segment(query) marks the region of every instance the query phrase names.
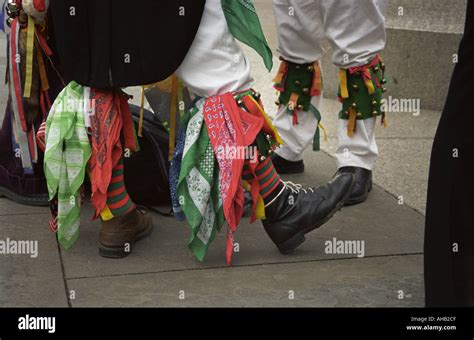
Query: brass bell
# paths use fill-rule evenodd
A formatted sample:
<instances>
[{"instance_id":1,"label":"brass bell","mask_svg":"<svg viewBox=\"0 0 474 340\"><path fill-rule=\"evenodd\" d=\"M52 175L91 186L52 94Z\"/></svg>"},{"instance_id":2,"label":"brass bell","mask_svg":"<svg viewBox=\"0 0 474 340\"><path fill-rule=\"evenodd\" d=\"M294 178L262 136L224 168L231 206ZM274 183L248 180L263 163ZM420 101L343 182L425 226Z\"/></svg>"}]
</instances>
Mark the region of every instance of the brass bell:
<instances>
[{"instance_id":1,"label":"brass bell","mask_svg":"<svg viewBox=\"0 0 474 340\"><path fill-rule=\"evenodd\" d=\"M273 154L273 150L271 149L269 149L268 154L268 155L272 155Z\"/></svg>"},{"instance_id":2,"label":"brass bell","mask_svg":"<svg viewBox=\"0 0 474 340\"><path fill-rule=\"evenodd\" d=\"M20 11L21 9L21 5L17 5L17 3L13 0L8 0L8 2L5 8L7 8L6 9L8 16L12 17L16 17Z\"/></svg>"},{"instance_id":3,"label":"brass bell","mask_svg":"<svg viewBox=\"0 0 474 340\"><path fill-rule=\"evenodd\" d=\"M265 156L261 156L260 158L260 162L261 160L262 162L266 160L266 157Z\"/></svg>"},{"instance_id":4,"label":"brass bell","mask_svg":"<svg viewBox=\"0 0 474 340\"><path fill-rule=\"evenodd\" d=\"M358 89L359 91L359 87L358 84L354 84L353 87L353 89L357 91Z\"/></svg>"},{"instance_id":5,"label":"brass bell","mask_svg":"<svg viewBox=\"0 0 474 340\"><path fill-rule=\"evenodd\" d=\"M377 116L378 114L378 110L377 112L376 110L372 112L373 117L374 116Z\"/></svg>"},{"instance_id":6,"label":"brass bell","mask_svg":"<svg viewBox=\"0 0 474 340\"><path fill-rule=\"evenodd\" d=\"M384 105L386 102L385 98L384 100L383 98L380 102L381 105Z\"/></svg>"},{"instance_id":7,"label":"brass bell","mask_svg":"<svg viewBox=\"0 0 474 340\"><path fill-rule=\"evenodd\" d=\"M387 92L387 89L384 87L382 87L382 92L385 93Z\"/></svg>"},{"instance_id":8,"label":"brass bell","mask_svg":"<svg viewBox=\"0 0 474 340\"><path fill-rule=\"evenodd\" d=\"M357 114L357 118L360 118L358 119L362 118L362 113L358 112Z\"/></svg>"},{"instance_id":9,"label":"brass bell","mask_svg":"<svg viewBox=\"0 0 474 340\"><path fill-rule=\"evenodd\" d=\"M14 18L10 17L8 19L7 17L6 23L8 27L12 27L11 26L14 20Z\"/></svg>"},{"instance_id":10,"label":"brass bell","mask_svg":"<svg viewBox=\"0 0 474 340\"><path fill-rule=\"evenodd\" d=\"M305 88L302 90L304 94L309 94L310 91L309 88Z\"/></svg>"},{"instance_id":11,"label":"brass bell","mask_svg":"<svg viewBox=\"0 0 474 340\"><path fill-rule=\"evenodd\" d=\"M381 81L382 84L386 84L387 82L387 81L384 77Z\"/></svg>"},{"instance_id":12,"label":"brass bell","mask_svg":"<svg viewBox=\"0 0 474 340\"><path fill-rule=\"evenodd\" d=\"M375 107L377 105L377 101L375 100L373 100L371 104L373 104L371 105Z\"/></svg>"},{"instance_id":13,"label":"brass bell","mask_svg":"<svg viewBox=\"0 0 474 340\"><path fill-rule=\"evenodd\" d=\"M352 108L357 109L358 107L357 103L352 103L351 106Z\"/></svg>"},{"instance_id":14,"label":"brass bell","mask_svg":"<svg viewBox=\"0 0 474 340\"><path fill-rule=\"evenodd\" d=\"M254 94L254 98L258 100L261 98L261 93L257 92Z\"/></svg>"},{"instance_id":15,"label":"brass bell","mask_svg":"<svg viewBox=\"0 0 474 340\"><path fill-rule=\"evenodd\" d=\"M348 111L344 111L343 113L346 117L349 116L349 112Z\"/></svg>"},{"instance_id":16,"label":"brass bell","mask_svg":"<svg viewBox=\"0 0 474 340\"><path fill-rule=\"evenodd\" d=\"M295 85L299 87L300 86L302 85L301 81L297 80L295 81Z\"/></svg>"},{"instance_id":17,"label":"brass bell","mask_svg":"<svg viewBox=\"0 0 474 340\"><path fill-rule=\"evenodd\" d=\"M307 70L310 72L312 72L314 70L313 66L308 66Z\"/></svg>"},{"instance_id":18,"label":"brass bell","mask_svg":"<svg viewBox=\"0 0 474 340\"><path fill-rule=\"evenodd\" d=\"M385 69L385 63L382 62L381 65L382 69Z\"/></svg>"},{"instance_id":19,"label":"brass bell","mask_svg":"<svg viewBox=\"0 0 474 340\"><path fill-rule=\"evenodd\" d=\"M302 111L304 108L304 106L302 105L298 105L297 108L298 110Z\"/></svg>"},{"instance_id":20,"label":"brass bell","mask_svg":"<svg viewBox=\"0 0 474 340\"><path fill-rule=\"evenodd\" d=\"M271 141L272 137L269 133L268 135L267 133L266 138L268 141Z\"/></svg>"},{"instance_id":21,"label":"brass bell","mask_svg":"<svg viewBox=\"0 0 474 340\"><path fill-rule=\"evenodd\" d=\"M375 66L374 69L375 72L377 72L381 69L377 66Z\"/></svg>"}]
</instances>

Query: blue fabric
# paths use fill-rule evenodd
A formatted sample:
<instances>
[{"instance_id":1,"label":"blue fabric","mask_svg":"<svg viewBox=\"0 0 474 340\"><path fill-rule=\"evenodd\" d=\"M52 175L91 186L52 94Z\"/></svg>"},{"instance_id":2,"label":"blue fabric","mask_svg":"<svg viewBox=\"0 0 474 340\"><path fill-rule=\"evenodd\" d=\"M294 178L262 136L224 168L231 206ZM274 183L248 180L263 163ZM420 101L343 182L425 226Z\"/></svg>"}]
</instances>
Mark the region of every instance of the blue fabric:
<instances>
[{"instance_id":1,"label":"blue fabric","mask_svg":"<svg viewBox=\"0 0 474 340\"><path fill-rule=\"evenodd\" d=\"M5 32L5 5L6 1L4 0L2 1L0 0L1 7L0 10L0 30L4 32Z\"/></svg>"},{"instance_id":2,"label":"blue fabric","mask_svg":"<svg viewBox=\"0 0 474 340\"><path fill-rule=\"evenodd\" d=\"M185 221L186 219L179 202L179 198L177 194L177 187L180 173L181 169L181 164L184 151L185 144L186 132L185 128L181 127L178 132L178 137L173 159L172 163L171 161L169 176L170 186L171 199L173 211L175 218L179 221Z\"/></svg>"}]
</instances>

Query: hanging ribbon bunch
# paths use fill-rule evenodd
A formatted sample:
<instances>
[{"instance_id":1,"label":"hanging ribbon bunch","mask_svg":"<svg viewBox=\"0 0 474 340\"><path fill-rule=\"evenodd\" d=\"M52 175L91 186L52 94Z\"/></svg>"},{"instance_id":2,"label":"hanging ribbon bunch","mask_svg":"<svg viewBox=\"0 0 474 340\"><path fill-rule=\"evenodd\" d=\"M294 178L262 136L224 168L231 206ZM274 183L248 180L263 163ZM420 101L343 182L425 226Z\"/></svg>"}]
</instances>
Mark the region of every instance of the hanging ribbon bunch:
<instances>
[{"instance_id":1,"label":"hanging ribbon bunch","mask_svg":"<svg viewBox=\"0 0 474 340\"><path fill-rule=\"evenodd\" d=\"M318 120L318 124L313 145L313 150L320 151L320 143L319 139L320 133L320 128L325 129L321 122L321 116L319 112L311 103L312 97L320 96L322 93L323 84L321 68L319 62L303 64L298 64L290 62L281 58L281 63L277 74L273 80L275 89L280 92L279 98L276 103L278 106L287 105L288 109L288 113L292 115L293 121L293 125L299 124L298 113L303 111L306 112L313 112Z\"/></svg>"},{"instance_id":2,"label":"hanging ribbon bunch","mask_svg":"<svg viewBox=\"0 0 474 340\"><path fill-rule=\"evenodd\" d=\"M26 9L40 8L45 13L47 9L47 1L21 2L17 0L9 0L6 7L6 11L9 17L7 23L10 28L7 32L8 82L10 99L12 104L13 151L21 160L25 173L33 174L33 166L38 160L38 147L44 151L44 122L51 105L50 98L48 93L49 85L44 57L50 58L52 53L46 42L45 33L45 24L43 20L37 19L28 14ZM42 117L43 123L37 131L36 121ZM43 117L37 115L40 110ZM39 92L36 82L39 81ZM37 25L36 21L42 23Z\"/></svg>"},{"instance_id":3,"label":"hanging ribbon bunch","mask_svg":"<svg viewBox=\"0 0 474 340\"><path fill-rule=\"evenodd\" d=\"M385 78L385 65L378 54L371 62L363 66L346 69L340 69L339 74L340 87L339 94L339 99L343 104L343 108L340 114L340 119L348 119L348 125L347 132L349 136L353 136L356 130L357 120L369 119L373 117L382 116L382 126L387 127L386 114L383 108L384 103L383 94L386 90L383 85L387 82Z\"/></svg>"}]
</instances>

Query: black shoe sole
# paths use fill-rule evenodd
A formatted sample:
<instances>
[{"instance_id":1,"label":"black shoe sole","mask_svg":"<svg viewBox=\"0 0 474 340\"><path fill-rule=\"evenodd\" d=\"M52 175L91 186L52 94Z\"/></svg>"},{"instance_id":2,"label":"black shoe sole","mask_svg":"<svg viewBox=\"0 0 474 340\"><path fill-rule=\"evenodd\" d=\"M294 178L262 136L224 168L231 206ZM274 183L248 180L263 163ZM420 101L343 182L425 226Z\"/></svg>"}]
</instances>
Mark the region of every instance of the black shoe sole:
<instances>
[{"instance_id":1,"label":"black shoe sole","mask_svg":"<svg viewBox=\"0 0 474 340\"><path fill-rule=\"evenodd\" d=\"M310 232L314 230L319 228L327 222L339 211L343 208L346 202L350 198L351 193L355 186L355 180L352 184L350 189L343 198L336 206L327 216L325 219L310 227L303 230L299 232L289 239L283 243L278 245L277 246L281 254L286 255L290 254L306 240L305 235Z\"/></svg>"},{"instance_id":2,"label":"black shoe sole","mask_svg":"<svg viewBox=\"0 0 474 340\"><path fill-rule=\"evenodd\" d=\"M49 200L48 196L38 196L26 197L18 194L4 187L0 187L0 197L5 197L14 202L23 205L43 207L45 207L49 206Z\"/></svg>"},{"instance_id":3,"label":"black shoe sole","mask_svg":"<svg viewBox=\"0 0 474 340\"><path fill-rule=\"evenodd\" d=\"M136 236L134 240L130 244L130 250L128 251L125 250L125 247L115 248L117 247L109 247L102 245L104 244L99 244L99 254L101 257L113 259L119 259L127 257L131 254L133 248L133 244L149 236L153 231L153 223L149 228L145 230L141 233Z\"/></svg>"},{"instance_id":4,"label":"black shoe sole","mask_svg":"<svg viewBox=\"0 0 474 340\"><path fill-rule=\"evenodd\" d=\"M351 206L355 205L360 204L366 201L370 192L373 190L373 183L370 183L368 191L365 195L353 198L349 198L345 204L345 206Z\"/></svg>"}]
</instances>

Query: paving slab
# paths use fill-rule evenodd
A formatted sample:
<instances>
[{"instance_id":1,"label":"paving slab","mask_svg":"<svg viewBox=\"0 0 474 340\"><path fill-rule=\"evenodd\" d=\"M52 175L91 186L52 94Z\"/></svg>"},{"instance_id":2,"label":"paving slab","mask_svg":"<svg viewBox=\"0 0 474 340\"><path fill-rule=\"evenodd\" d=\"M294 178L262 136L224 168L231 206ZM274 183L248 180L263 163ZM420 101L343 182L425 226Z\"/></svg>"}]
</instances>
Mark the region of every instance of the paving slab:
<instances>
[{"instance_id":1,"label":"paving slab","mask_svg":"<svg viewBox=\"0 0 474 340\"><path fill-rule=\"evenodd\" d=\"M35 215L0 216L0 241L4 241L8 238L15 241L37 241L38 257L25 254L8 255L0 254L0 307L68 307L59 253L54 235L50 232L48 227L49 215ZM0 207L0 212L4 209Z\"/></svg>"},{"instance_id":2,"label":"paving slab","mask_svg":"<svg viewBox=\"0 0 474 340\"><path fill-rule=\"evenodd\" d=\"M49 207L40 207L30 206L18 204L6 198L0 198L0 216L20 215L39 214L49 214Z\"/></svg>"},{"instance_id":3,"label":"paving slab","mask_svg":"<svg viewBox=\"0 0 474 340\"><path fill-rule=\"evenodd\" d=\"M365 256L422 253L423 225L423 216L407 206L398 205L397 200L377 186L367 202L361 205L345 208L322 228L308 235L307 240L293 255L287 256L281 255L266 235L260 222L251 225L247 219L243 220L236 235L236 240L239 244L239 252L234 255L233 266L240 266L284 262L293 262L351 257L356 255L338 255L325 253L325 242L335 237L339 240L365 240ZM225 233L221 232L210 248L208 255L203 264L196 261L186 246L190 234L187 225L170 218L155 216L155 231L151 237L138 243L132 255L126 259L118 260L105 259L98 256L98 241L99 223L89 221L93 211L85 205L82 217L81 236L75 246L67 251L62 251L66 277L70 278L167 271L202 268L225 267ZM322 152L311 157L307 173L303 177L299 177L299 182L313 185L326 183L335 170L334 160ZM294 176L286 179L296 180Z\"/></svg>"},{"instance_id":4,"label":"paving slab","mask_svg":"<svg viewBox=\"0 0 474 340\"><path fill-rule=\"evenodd\" d=\"M432 144L433 144L433 139L377 138L377 142L379 150L379 157L374 168L374 182L395 197L403 196L403 203L414 209L424 215L426 207L427 187ZM321 148L330 155L334 155L338 145L338 140L335 138L329 138L328 142ZM311 165L314 161L308 151L305 157L305 162Z\"/></svg>"},{"instance_id":5,"label":"paving slab","mask_svg":"<svg viewBox=\"0 0 474 340\"><path fill-rule=\"evenodd\" d=\"M422 307L424 303L423 279L422 275L423 257L418 255L330 261L317 261L256 266L225 269L211 269L187 271L177 271L154 274L128 275L68 280L69 287L76 293L76 299L72 301L73 307Z\"/></svg>"}]
</instances>

